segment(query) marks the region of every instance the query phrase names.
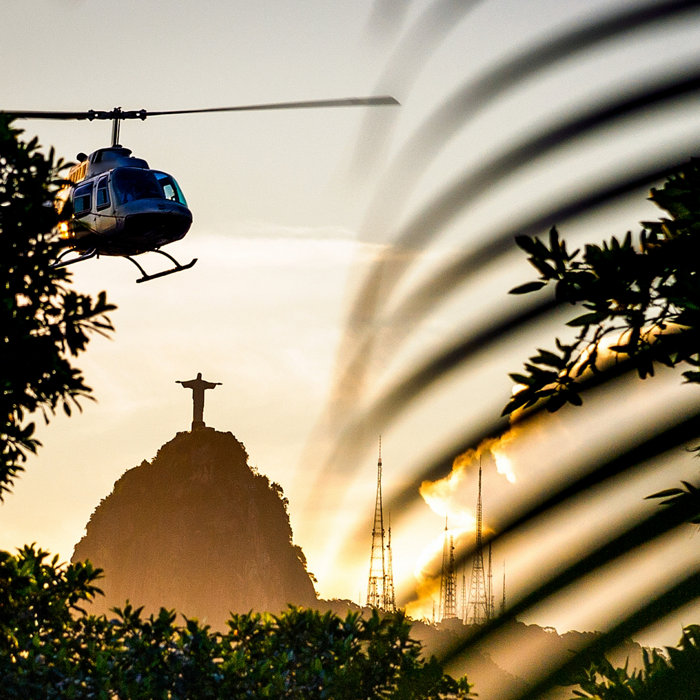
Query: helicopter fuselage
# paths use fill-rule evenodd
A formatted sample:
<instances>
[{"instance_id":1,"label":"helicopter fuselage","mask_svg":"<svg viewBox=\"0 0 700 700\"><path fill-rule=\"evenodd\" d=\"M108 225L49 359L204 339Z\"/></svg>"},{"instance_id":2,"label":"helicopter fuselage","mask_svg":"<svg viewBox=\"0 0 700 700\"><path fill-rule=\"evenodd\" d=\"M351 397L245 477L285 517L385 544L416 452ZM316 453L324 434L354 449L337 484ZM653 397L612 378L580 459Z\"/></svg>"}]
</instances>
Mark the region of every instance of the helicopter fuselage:
<instances>
[{"instance_id":1,"label":"helicopter fuselage","mask_svg":"<svg viewBox=\"0 0 700 700\"><path fill-rule=\"evenodd\" d=\"M88 156L80 154L78 163L71 168L68 177L70 183L59 196L62 206L63 220L59 227L59 234L68 246L78 251L94 250L100 255L128 256L156 250L162 246L184 237L192 224L192 216L183 194L174 178L165 172L150 169L145 160L131 156L131 150L119 146L99 149Z\"/></svg>"}]
</instances>

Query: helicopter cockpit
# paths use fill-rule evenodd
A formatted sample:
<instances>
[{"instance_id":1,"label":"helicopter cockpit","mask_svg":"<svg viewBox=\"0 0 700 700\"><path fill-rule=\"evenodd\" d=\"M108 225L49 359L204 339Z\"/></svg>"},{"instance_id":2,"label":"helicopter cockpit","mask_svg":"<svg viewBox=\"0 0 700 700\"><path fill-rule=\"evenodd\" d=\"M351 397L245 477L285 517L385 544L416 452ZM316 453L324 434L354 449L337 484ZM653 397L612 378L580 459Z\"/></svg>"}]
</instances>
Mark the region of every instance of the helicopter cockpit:
<instances>
[{"instance_id":1,"label":"helicopter cockpit","mask_svg":"<svg viewBox=\"0 0 700 700\"><path fill-rule=\"evenodd\" d=\"M187 206L185 198L175 179L170 175L160 171L148 170L126 167L115 168L112 174L112 187L114 191L115 200L117 204L125 204L131 201L147 199L165 199Z\"/></svg>"}]
</instances>

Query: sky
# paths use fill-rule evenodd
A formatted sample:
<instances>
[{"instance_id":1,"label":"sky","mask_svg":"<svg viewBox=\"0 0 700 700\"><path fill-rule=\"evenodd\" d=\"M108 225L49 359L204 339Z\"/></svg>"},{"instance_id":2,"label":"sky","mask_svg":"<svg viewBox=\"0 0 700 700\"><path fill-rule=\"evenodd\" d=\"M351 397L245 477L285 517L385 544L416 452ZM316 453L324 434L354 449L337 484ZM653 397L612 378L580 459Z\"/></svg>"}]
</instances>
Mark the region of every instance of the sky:
<instances>
[{"instance_id":1,"label":"sky","mask_svg":"<svg viewBox=\"0 0 700 700\"><path fill-rule=\"evenodd\" d=\"M79 362L97 400L69 419L59 416L38 430L43 445L0 508L0 547L10 550L33 541L68 561L92 511L124 471L147 459L190 422L191 394L176 383L200 373L222 385L206 394L205 422L242 440L255 467L285 488L296 543L302 546L322 596L365 601L380 433L386 502L413 482L441 449L498 417L513 388L509 376L539 347L551 347L566 318L559 315L485 350L410 403L358 429L356 420L427 358L516 305L507 290L534 277L515 246L436 300L419 323L400 304L455 259L504 227L568 195L674 153L681 159L697 153L700 121L696 98L687 97L602 128L498 175L497 154L547 126L627 93L659 76L698 69L699 16L689 14L597 46L517 84L457 126L454 133L420 127L460 88L524 48L638 2L585 0L494 0L490 2L358 0L287 2L282 0L189 2L74 0L32 0L3 6L2 110L182 109L383 94L396 96L402 106L157 117L122 124L121 142L153 166L177 177L195 219L188 237L166 249L181 261L199 260L189 271L136 286L137 270L125 260L102 258L73 267L75 288L88 292L108 291L116 333L111 339L95 338ZM661 372L652 381L619 383L586 399L584 406L516 426L499 448L511 471L499 474L490 449L482 448L486 527L593 456L603 456L673 415L697 409L699 398L675 373ZM644 495L697 476L697 464L681 450L659 466L658 459L631 482L618 484L494 551L495 580L505 564L509 593L582 546L582 533L610 532L643 506ZM417 492L411 504L391 513L394 572L400 594L413 599L440 558L446 514L458 540L469 540L476 492L474 468L449 484L425 485L443 494L432 506ZM595 629L624 605L619 592L644 598L652 581L670 580L697 563L698 540L688 528L631 559L603 580L586 583L590 604L581 606L565 596L529 619L559 629ZM560 226L573 245L639 228L638 222L658 215L643 189ZM110 143L109 123L25 121L20 126L66 160ZM396 241L456 178L478 172L465 189L474 200L408 250ZM368 272L389 259L409 264L374 316L355 302ZM697 608L642 636L645 643L674 644ZM363 337L376 340L361 377L350 374L350 390L339 380ZM413 614L430 616L430 593L413 602ZM140 259L149 271L161 263Z\"/></svg>"}]
</instances>

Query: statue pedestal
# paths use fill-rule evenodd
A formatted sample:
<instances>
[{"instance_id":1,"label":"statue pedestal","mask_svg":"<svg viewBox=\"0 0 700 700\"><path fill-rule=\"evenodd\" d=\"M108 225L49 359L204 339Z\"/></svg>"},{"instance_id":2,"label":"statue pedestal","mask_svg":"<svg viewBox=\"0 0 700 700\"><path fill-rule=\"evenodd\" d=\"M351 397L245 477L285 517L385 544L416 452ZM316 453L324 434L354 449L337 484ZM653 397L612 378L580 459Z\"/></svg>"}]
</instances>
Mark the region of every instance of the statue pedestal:
<instances>
[{"instance_id":1,"label":"statue pedestal","mask_svg":"<svg viewBox=\"0 0 700 700\"><path fill-rule=\"evenodd\" d=\"M205 424L204 421L193 421L191 427L191 431L199 430L205 428Z\"/></svg>"}]
</instances>

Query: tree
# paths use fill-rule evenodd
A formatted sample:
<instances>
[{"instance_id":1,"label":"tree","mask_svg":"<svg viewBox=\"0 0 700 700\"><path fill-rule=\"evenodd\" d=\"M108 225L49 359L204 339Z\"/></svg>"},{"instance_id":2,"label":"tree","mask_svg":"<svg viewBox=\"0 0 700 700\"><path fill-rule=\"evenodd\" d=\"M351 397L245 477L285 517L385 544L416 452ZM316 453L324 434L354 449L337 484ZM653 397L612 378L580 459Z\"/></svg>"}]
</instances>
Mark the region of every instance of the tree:
<instances>
[{"instance_id":1,"label":"tree","mask_svg":"<svg viewBox=\"0 0 700 700\"><path fill-rule=\"evenodd\" d=\"M509 376L522 387L511 397L504 414L542 402L551 413L567 403L582 404L581 391L588 383L606 379L606 370L617 367L635 370L642 379L653 375L655 362L668 367L686 366L683 376L688 383L700 383L700 322L700 159L693 159L658 188L652 188L649 199L671 216L654 222L645 222L636 246L629 231L621 242L615 237L601 245L586 244L582 256L580 249L569 254L555 227L550 230L548 246L536 237L521 236L515 240L529 255L529 262L540 272L540 278L510 290L515 294L530 293L552 284L557 302L583 306L586 311L566 324L579 330L572 343L556 342L556 351L540 349L525 366L526 373L514 373ZM689 522L700 523L700 491L690 483L683 482L683 488L669 488L648 498L665 498L663 505L678 503L691 505Z\"/></svg>"},{"instance_id":2,"label":"tree","mask_svg":"<svg viewBox=\"0 0 700 700\"><path fill-rule=\"evenodd\" d=\"M655 649L643 649L643 668L630 672L627 666L616 668L605 658L593 663L584 671L576 675L575 681L581 688L572 690L575 698L592 698L596 700L665 700L669 698L676 700L695 700L700 686L700 626L692 625L684 630L683 635L677 647L667 647L665 653Z\"/></svg>"},{"instance_id":3,"label":"tree","mask_svg":"<svg viewBox=\"0 0 700 700\"><path fill-rule=\"evenodd\" d=\"M670 215L655 222L645 222L636 245L629 231L621 242L617 238L570 253L554 227L550 231L548 245L536 237L520 236L517 241L539 273L539 279L510 290L515 294L533 293L552 284L556 301L582 307L586 310L567 323L578 331L572 343L556 340L556 351L540 349L525 366L525 372L509 375L521 386L504 409L504 414L537 406L554 412L567 403L581 405L583 389L616 376L619 371L635 370L641 379L654 375L655 363L673 368L681 365L686 383L700 383L700 242L700 160L695 159L670 176L662 187L651 190L650 199ZM655 650L644 652L644 668L629 675L627 668L615 669L603 656L578 678L581 690L574 695L600 699L695 697L698 685L698 627L688 627L678 649L667 649L668 657ZM669 488L648 497L660 500L666 512L650 516L623 535L638 547L685 522L700 524L700 489L685 481L680 488ZM689 602L700 597L700 576L691 570L685 580L618 625L615 634L598 646L599 652L614 645L613 638L645 626L677 608L680 597ZM581 577L627 550L620 538L603 545L594 555L572 569L571 578ZM597 468L592 484L608 475L632 469L650 454L641 449L617 456ZM663 449L669 449L683 442L671 428L661 432ZM530 604L549 595L552 585L548 582L530 596ZM586 479L573 484L567 497L584 492ZM697 437L697 420L689 423L693 436ZM578 655L578 662L585 658L585 652Z\"/></svg>"},{"instance_id":4,"label":"tree","mask_svg":"<svg viewBox=\"0 0 700 700\"><path fill-rule=\"evenodd\" d=\"M25 547L15 556L0 552L0 674L3 679L3 696L55 698L210 698L235 697L357 700L361 698L471 698L466 679L456 680L445 674L436 659L422 660L420 643L409 638L410 624L402 615L380 617L376 611L367 620L351 612L344 620L334 614L294 608L279 616L255 614L232 615L226 633L218 633L190 618L177 625L175 612L165 609L148 617L128 603L109 617L88 615L83 606L100 591L95 584L101 572L85 562L62 566L34 547Z\"/></svg>"},{"instance_id":5,"label":"tree","mask_svg":"<svg viewBox=\"0 0 700 700\"><path fill-rule=\"evenodd\" d=\"M650 199L671 216L655 222L645 222L636 246L629 231L622 241L614 237L601 245L587 244L583 251L568 252L556 229L550 229L549 246L536 237L521 236L515 240L529 255L529 261L540 273L539 279L514 288L511 293L522 294L553 286L557 302L583 306L585 313L578 315L566 324L580 330L571 344L558 341L556 351L540 350L525 366L525 372L510 375L522 387L511 399L503 413L545 401L547 410L554 411L567 402L581 404L580 388L585 378L597 375L612 363L622 363L635 369L642 379L654 374L654 362L671 367L682 365L691 367L682 373L687 382L700 383L700 334L700 160L694 159L658 189L652 189Z\"/></svg>"},{"instance_id":6,"label":"tree","mask_svg":"<svg viewBox=\"0 0 700 700\"><path fill-rule=\"evenodd\" d=\"M13 127L7 118L0 116L0 277L2 284L0 307L2 390L0 401L0 501L9 489L30 453L35 452L39 443L34 436L35 426L29 416L40 410L46 422L59 405L69 415L80 399L90 397L91 391L73 360L85 349L91 333L108 333L113 327L105 314L115 308L107 301L104 291L96 298L75 292L69 285L70 273L64 268L51 267L62 245L53 232L59 217L53 203L59 189L65 182L58 177L65 166L60 160L56 161L52 149L47 156L41 153L36 138L26 142L20 140L21 131Z\"/></svg>"}]
</instances>

